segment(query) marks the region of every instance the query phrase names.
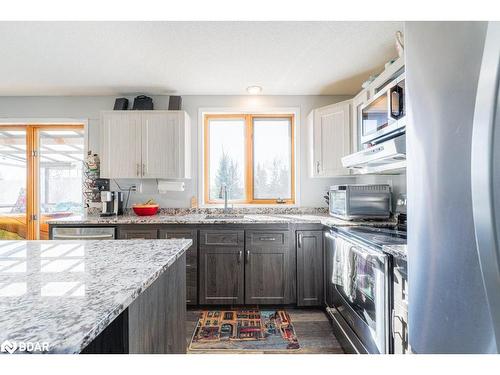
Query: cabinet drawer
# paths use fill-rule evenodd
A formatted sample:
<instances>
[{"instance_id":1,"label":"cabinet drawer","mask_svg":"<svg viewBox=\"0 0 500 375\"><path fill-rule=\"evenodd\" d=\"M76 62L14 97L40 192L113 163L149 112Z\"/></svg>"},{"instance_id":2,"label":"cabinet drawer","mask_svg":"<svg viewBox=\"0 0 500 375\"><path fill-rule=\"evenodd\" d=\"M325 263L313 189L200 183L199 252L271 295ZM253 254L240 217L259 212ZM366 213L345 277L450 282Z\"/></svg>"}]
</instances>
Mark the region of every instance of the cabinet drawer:
<instances>
[{"instance_id":1,"label":"cabinet drawer","mask_svg":"<svg viewBox=\"0 0 500 375\"><path fill-rule=\"evenodd\" d=\"M189 264L197 264L197 230L185 229L169 229L165 230L160 230L159 238L164 239L191 239L193 242L192 246L186 251L186 262L189 266Z\"/></svg>"},{"instance_id":2,"label":"cabinet drawer","mask_svg":"<svg viewBox=\"0 0 500 375\"><path fill-rule=\"evenodd\" d=\"M119 229L119 236L118 234L119 239L157 239L158 237L158 231L155 229Z\"/></svg>"},{"instance_id":3,"label":"cabinet drawer","mask_svg":"<svg viewBox=\"0 0 500 375\"><path fill-rule=\"evenodd\" d=\"M200 233L200 245L225 246L244 246L244 230L201 230Z\"/></svg>"},{"instance_id":4,"label":"cabinet drawer","mask_svg":"<svg viewBox=\"0 0 500 375\"><path fill-rule=\"evenodd\" d=\"M196 245L197 235L197 231L195 230L190 230L188 229L184 230L178 229L180 230L170 230L166 229L168 230L160 230L160 238L171 239L189 239L193 240L193 245Z\"/></svg>"},{"instance_id":5,"label":"cabinet drawer","mask_svg":"<svg viewBox=\"0 0 500 375\"><path fill-rule=\"evenodd\" d=\"M269 247L275 247L288 246L288 231L247 231L246 237L248 246Z\"/></svg>"}]
</instances>

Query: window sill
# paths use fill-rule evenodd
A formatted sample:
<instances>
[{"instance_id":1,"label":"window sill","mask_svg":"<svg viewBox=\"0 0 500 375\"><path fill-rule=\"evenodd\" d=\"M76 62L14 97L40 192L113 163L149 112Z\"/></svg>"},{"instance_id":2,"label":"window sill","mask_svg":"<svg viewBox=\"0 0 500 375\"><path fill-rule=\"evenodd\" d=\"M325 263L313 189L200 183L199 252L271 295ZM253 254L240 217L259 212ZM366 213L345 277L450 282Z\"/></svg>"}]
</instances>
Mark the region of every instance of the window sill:
<instances>
[{"instance_id":1,"label":"window sill","mask_svg":"<svg viewBox=\"0 0 500 375\"><path fill-rule=\"evenodd\" d=\"M296 203L292 204L228 204L228 208L282 208L299 208L300 206ZM216 209L224 208L224 204L203 204L198 206L200 207L198 208L218 208Z\"/></svg>"}]
</instances>

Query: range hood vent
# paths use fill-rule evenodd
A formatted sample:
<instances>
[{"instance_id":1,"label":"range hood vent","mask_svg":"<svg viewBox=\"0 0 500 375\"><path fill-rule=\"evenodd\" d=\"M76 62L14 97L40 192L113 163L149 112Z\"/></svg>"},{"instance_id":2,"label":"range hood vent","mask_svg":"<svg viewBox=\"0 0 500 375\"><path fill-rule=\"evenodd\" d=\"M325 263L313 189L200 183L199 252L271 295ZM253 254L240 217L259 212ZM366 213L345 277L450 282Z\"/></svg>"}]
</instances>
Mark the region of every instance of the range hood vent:
<instances>
[{"instance_id":1,"label":"range hood vent","mask_svg":"<svg viewBox=\"0 0 500 375\"><path fill-rule=\"evenodd\" d=\"M356 174L402 174L406 169L406 137L404 134L353 154L348 155L342 158L342 163L344 167L352 170Z\"/></svg>"}]
</instances>

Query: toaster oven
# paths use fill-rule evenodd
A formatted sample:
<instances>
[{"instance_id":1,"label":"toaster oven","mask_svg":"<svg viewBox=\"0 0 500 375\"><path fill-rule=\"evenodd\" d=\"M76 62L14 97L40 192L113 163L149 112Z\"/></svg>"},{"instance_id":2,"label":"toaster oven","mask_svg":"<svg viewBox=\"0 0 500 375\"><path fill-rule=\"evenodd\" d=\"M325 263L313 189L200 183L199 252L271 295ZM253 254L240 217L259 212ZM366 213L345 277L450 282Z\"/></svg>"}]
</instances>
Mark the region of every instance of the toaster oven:
<instances>
[{"instance_id":1,"label":"toaster oven","mask_svg":"<svg viewBox=\"0 0 500 375\"><path fill-rule=\"evenodd\" d=\"M383 184L350 184L346 185L335 185L330 187L329 194L329 215L346 220L367 219L386 219L390 217L391 213L391 189L389 185Z\"/></svg>"}]
</instances>

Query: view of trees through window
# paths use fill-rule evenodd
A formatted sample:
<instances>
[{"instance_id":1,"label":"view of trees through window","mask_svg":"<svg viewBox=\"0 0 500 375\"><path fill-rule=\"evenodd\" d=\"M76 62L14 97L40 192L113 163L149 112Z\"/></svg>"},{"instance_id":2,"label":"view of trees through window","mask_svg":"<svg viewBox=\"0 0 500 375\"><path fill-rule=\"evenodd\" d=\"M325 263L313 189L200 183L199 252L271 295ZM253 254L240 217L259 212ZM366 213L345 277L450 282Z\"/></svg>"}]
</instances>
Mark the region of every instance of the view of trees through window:
<instances>
[{"instance_id":1,"label":"view of trees through window","mask_svg":"<svg viewBox=\"0 0 500 375\"><path fill-rule=\"evenodd\" d=\"M293 174L293 125L291 116L275 117L269 117L245 115L230 117L218 117L214 115L207 119L206 126L206 165L208 169L205 173L206 179L206 196L209 202L218 202L222 200L221 189L226 186L230 201L258 203L266 203L280 199L289 202L293 200L292 178ZM248 137L252 138L249 142Z\"/></svg>"},{"instance_id":2,"label":"view of trees through window","mask_svg":"<svg viewBox=\"0 0 500 375\"><path fill-rule=\"evenodd\" d=\"M253 122L254 176L254 197L257 199L291 199L291 124L289 119L262 119L256 118Z\"/></svg>"}]
</instances>

